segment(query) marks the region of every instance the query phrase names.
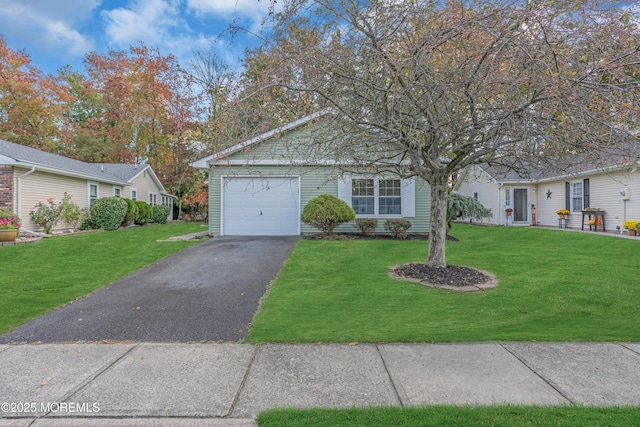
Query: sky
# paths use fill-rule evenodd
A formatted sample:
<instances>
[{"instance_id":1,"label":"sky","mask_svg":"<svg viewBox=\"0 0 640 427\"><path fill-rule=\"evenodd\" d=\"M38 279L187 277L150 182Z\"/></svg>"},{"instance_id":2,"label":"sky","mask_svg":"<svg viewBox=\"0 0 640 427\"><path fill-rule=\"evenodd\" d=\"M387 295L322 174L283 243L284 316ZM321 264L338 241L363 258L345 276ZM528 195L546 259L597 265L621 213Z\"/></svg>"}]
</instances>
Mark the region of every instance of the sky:
<instances>
[{"instance_id":1,"label":"sky","mask_svg":"<svg viewBox=\"0 0 640 427\"><path fill-rule=\"evenodd\" d=\"M237 66L245 46L256 46L257 40L245 36L232 44L217 37L233 22L257 29L269 6L269 0L0 0L0 33L12 50L24 50L31 58L32 64L46 74L56 74L58 69L67 64L77 71L84 71L83 59L89 51L105 54L110 50L126 50L142 42L149 47L157 47L163 55L173 54L184 68L188 67L194 50L214 51L231 66Z\"/></svg>"}]
</instances>

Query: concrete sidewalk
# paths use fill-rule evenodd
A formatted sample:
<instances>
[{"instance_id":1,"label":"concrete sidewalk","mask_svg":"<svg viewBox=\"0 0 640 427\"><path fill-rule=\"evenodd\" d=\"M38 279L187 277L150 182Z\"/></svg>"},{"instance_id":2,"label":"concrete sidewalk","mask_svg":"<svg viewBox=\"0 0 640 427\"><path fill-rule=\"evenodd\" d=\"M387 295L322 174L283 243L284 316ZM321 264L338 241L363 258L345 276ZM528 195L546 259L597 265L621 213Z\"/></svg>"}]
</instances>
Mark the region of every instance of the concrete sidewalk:
<instances>
[{"instance_id":1,"label":"concrete sidewalk","mask_svg":"<svg viewBox=\"0 0 640 427\"><path fill-rule=\"evenodd\" d=\"M284 407L410 406L436 404L486 405L507 403L521 405L640 405L640 343L492 343L470 344L341 344L255 345L230 343L214 344L121 343L117 344L60 344L0 345L0 426L94 426L98 425L133 426L254 426L256 415L265 408Z\"/></svg>"}]
</instances>

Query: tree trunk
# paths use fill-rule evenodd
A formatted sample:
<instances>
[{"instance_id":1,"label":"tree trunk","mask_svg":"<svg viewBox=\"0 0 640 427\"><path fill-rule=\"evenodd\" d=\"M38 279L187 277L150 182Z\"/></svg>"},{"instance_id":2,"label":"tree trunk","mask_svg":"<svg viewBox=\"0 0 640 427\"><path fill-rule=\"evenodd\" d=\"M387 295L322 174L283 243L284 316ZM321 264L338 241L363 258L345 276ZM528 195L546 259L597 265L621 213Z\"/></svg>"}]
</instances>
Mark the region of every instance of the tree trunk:
<instances>
[{"instance_id":1,"label":"tree trunk","mask_svg":"<svg viewBox=\"0 0 640 427\"><path fill-rule=\"evenodd\" d=\"M430 182L431 190L431 204L430 223L429 242L427 264L430 267L442 268L446 266L445 253L447 218L448 179L446 174L443 176L437 176Z\"/></svg>"}]
</instances>

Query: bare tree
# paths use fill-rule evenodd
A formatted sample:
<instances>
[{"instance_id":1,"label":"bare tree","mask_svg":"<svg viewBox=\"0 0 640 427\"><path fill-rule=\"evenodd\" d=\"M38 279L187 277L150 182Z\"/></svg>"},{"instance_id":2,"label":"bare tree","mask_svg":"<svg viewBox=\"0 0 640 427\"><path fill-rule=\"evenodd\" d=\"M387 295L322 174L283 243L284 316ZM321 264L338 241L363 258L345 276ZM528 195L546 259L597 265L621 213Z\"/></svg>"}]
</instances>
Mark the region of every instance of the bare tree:
<instances>
[{"instance_id":1,"label":"bare tree","mask_svg":"<svg viewBox=\"0 0 640 427\"><path fill-rule=\"evenodd\" d=\"M229 65L222 60L216 53L211 50L198 50L193 52L193 57L191 62L191 66L188 72L191 78L200 88L207 101L207 113L209 120L215 120L217 114L233 91L236 79Z\"/></svg>"},{"instance_id":2,"label":"bare tree","mask_svg":"<svg viewBox=\"0 0 640 427\"><path fill-rule=\"evenodd\" d=\"M283 78L275 69L263 72L263 88L281 85L288 89L313 93L334 113L325 115L328 131L318 132L317 149L334 156L344 167L394 172L403 177L419 176L431 184L430 240L427 262L430 267L444 267L449 177L468 165L510 159L544 161L566 151L589 152L631 141L638 144L632 129L638 122L638 81L640 34L632 17L623 10L606 7L608 2L586 1L528 2L503 0L484 1L378 0L286 0L273 15L272 51L281 48L279 67L297 70L297 79ZM314 45L299 43L287 34L309 31L320 36Z\"/></svg>"}]
</instances>

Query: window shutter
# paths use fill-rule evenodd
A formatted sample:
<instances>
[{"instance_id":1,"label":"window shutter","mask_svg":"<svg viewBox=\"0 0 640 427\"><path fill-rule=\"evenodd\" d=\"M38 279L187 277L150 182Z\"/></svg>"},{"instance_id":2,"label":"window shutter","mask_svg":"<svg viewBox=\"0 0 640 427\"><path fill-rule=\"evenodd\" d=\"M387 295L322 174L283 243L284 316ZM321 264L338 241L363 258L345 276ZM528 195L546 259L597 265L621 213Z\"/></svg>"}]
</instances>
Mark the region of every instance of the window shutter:
<instances>
[{"instance_id":1,"label":"window shutter","mask_svg":"<svg viewBox=\"0 0 640 427\"><path fill-rule=\"evenodd\" d=\"M565 182L565 208L570 211L571 209L571 187L569 182Z\"/></svg>"},{"instance_id":2,"label":"window shutter","mask_svg":"<svg viewBox=\"0 0 640 427\"><path fill-rule=\"evenodd\" d=\"M401 181L402 189L402 216L411 218L415 217L415 181L414 177L409 179L404 179Z\"/></svg>"},{"instance_id":3,"label":"window shutter","mask_svg":"<svg viewBox=\"0 0 640 427\"><path fill-rule=\"evenodd\" d=\"M343 176L338 179L338 198L342 200L347 203L351 208L352 204L352 181L351 176Z\"/></svg>"},{"instance_id":4,"label":"window shutter","mask_svg":"<svg viewBox=\"0 0 640 427\"><path fill-rule=\"evenodd\" d=\"M591 207L590 206L590 183L589 179L584 179L583 182L583 208Z\"/></svg>"}]
</instances>

